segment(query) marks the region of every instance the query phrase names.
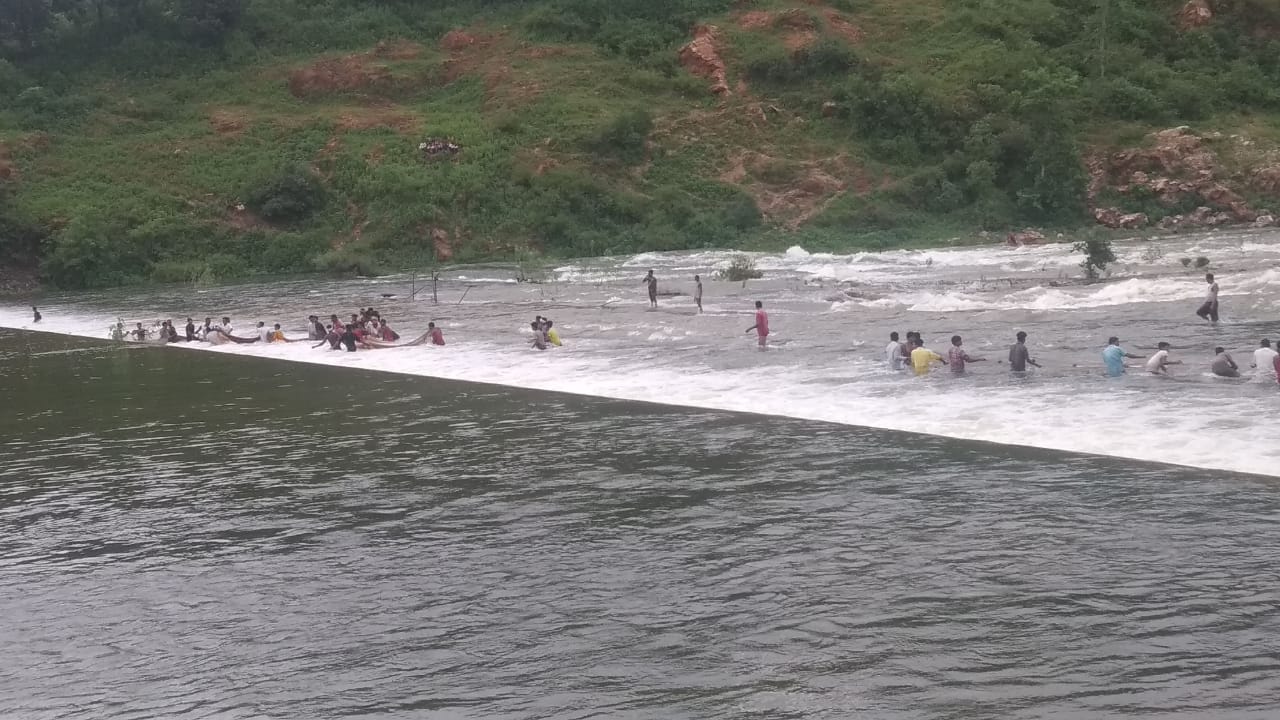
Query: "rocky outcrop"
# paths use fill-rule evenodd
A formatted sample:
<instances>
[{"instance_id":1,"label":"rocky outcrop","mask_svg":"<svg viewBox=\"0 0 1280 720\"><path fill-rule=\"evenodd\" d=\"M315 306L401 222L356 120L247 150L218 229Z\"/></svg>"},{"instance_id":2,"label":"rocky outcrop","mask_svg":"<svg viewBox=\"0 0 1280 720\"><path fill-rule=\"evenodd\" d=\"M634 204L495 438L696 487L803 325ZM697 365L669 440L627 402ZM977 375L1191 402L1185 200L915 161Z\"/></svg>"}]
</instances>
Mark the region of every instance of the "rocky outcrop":
<instances>
[{"instance_id":1,"label":"rocky outcrop","mask_svg":"<svg viewBox=\"0 0 1280 720\"><path fill-rule=\"evenodd\" d=\"M679 50L678 57L682 66L691 73L710 81L710 91L717 96L726 96L730 94L727 78L726 66L720 54L720 42L719 29L713 25L699 25L695 27L693 39Z\"/></svg>"},{"instance_id":2,"label":"rocky outcrop","mask_svg":"<svg viewBox=\"0 0 1280 720\"><path fill-rule=\"evenodd\" d=\"M1022 231L1010 232L1006 238L1006 245L1013 247L1019 247L1029 245L1040 245L1047 242L1046 236L1042 233L1033 229L1027 229Z\"/></svg>"},{"instance_id":3,"label":"rocky outcrop","mask_svg":"<svg viewBox=\"0 0 1280 720\"><path fill-rule=\"evenodd\" d=\"M1247 176L1226 172L1210 142L1222 139L1216 136L1200 136L1183 126L1153 133L1150 147L1126 150L1089 159L1090 180L1088 197L1096 222L1108 227L1132 229L1146 225L1150 219L1142 213L1128 213L1101 200L1107 191L1125 195L1143 195L1170 209L1195 203L1198 209L1191 213L1171 215L1160 220L1157 226L1165 230L1254 222L1259 214L1236 188L1247 185L1264 193L1275 194L1280 190L1280 166L1262 168Z\"/></svg>"},{"instance_id":4,"label":"rocky outcrop","mask_svg":"<svg viewBox=\"0 0 1280 720\"><path fill-rule=\"evenodd\" d=\"M1212 22L1214 15L1212 8L1207 0L1189 0L1180 10L1177 17L1179 29L1183 31L1193 30L1207 25Z\"/></svg>"}]
</instances>

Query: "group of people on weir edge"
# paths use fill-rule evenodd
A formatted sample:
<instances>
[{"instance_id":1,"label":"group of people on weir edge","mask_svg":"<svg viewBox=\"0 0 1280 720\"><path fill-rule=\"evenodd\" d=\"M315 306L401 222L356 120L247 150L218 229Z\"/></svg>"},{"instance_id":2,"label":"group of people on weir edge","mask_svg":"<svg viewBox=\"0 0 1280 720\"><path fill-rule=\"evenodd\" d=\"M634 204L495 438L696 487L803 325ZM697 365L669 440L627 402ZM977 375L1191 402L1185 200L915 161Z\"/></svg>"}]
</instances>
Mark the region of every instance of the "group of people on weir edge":
<instances>
[{"instance_id":1,"label":"group of people on weir edge","mask_svg":"<svg viewBox=\"0 0 1280 720\"><path fill-rule=\"evenodd\" d=\"M260 343L313 341L317 349L326 345L333 350L375 349L429 344L444 345L443 331L430 321L426 333L412 341L400 343L401 337L377 310L363 308L344 323L334 313L327 324L314 314L308 318L308 338L288 338L277 323L269 327L260 321L251 336L236 335L230 317L223 317L220 324L207 317L200 327L189 317L182 334L171 320L147 330L140 322L129 332L122 320L110 329L113 339L144 341L156 336L161 342ZM952 336L945 355L928 348L920 332L908 330L903 341L896 330L885 349L885 362L894 373L909 370L917 376L927 375L936 364L947 366L953 375L965 374L968 365L989 360L968 354L960 335ZM1155 352L1146 357L1125 351L1117 336L1110 337L1101 353L1104 376L1121 377L1134 366L1154 376L1168 375L1170 366L1183 365L1185 361L1172 358L1172 344L1160 341ZM1264 337L1253 354L1250 369L1255 380L1280 383L1280 352ZM1026 332L1018 331L1008 350L1007 361L1010 371L1020 374L1042 366L1031 356ZM542 350L563 345L552 319L539 315L529 324L533 333L531 347ZM1207 367L1213 375L1226 378L1242 378L1242 368L1224 347L1216 346ZM1206 275L1207 294L1195 314L1212 323L1219 322L1219 286L1212 272ZM754 301L754 322L745 333L756 333L758 349L767 350L770 324L762 301ZM649 270L642 283L646 285L650 307L656 307L658 282L653 270ZM695 275L694 302L702 312L702 281ZM41 312L33 306L34 323L42 320ZM1127 365L1125 360L1141 360L1141 365Z\"/></svg>"},{"instance_id":2,"label":"group of people on weir edge","mask_svg":"<svg viewBox=\"0 0 1280 720\"><path fill-rule=\"evenodd\" d=\"M908 331L904 343L896 331L890 334L890 341L885 350L887 365L894 371L912 370L916 376L927 375L935 364L947 365L953 375L963 374L968 363L985 362L987 358L970 356L964 348L962 336L953 335L946 357L926 347L919 331ZM1111 336L1102 352L1103 374L1109 377L1122 377L1129 366L1124 361L1128 359L1143 361L1141 367L1147 373L1158 376L1169 375L1169 367L1185 363L1171 358L1172 345L1167 342L1159 342L1155 353L1145 357L1131 353L1123 349L1117 336ZM1253 354L1253 378L1258 381L1280 383L1280 352L1273 348L1270 339L1263 338ZM1029 367L1040 367L1026 346L1027 332L1019 331L1009 349L1007 358L1010 370L1015 373L1025 373ZM1213 375L1226 378L1242 378L1240 366L1223 346L1216 346L1208 368ZM1212 273L1206 275L1208 290L1205 300L1195 314L1215 324L1219 318L1219 287Z\"/></svg>"},{"instance_id":3,"label":"group of people on weir edge","mask_svg":"<svg viewBox=\"0 0 1280 720\"><path fill-rule=\"evenodd\" d=\"M153 339L161 343L204 342L214 344L237 343L316 342L315 349L327 345L330 349L354 352L358 349L374 349L428 344L445 345L443 331L432 322L428 323L427 332L413 341L397 344L401 337L374 308L362 309L357 313L351 313L349 322L343 323L335 313L326 325L316 314L308 317L308 336L304 338L288 338L278 322L271 326L260 320L250 336L237 335L230 317L224 316L219 324L207 316L200 327L189 316L181 334L173 321L166 320L148 329L140 322L131 330L126 330L122 319L111 328L111 337L116 340L132 340L141 342Z\"/></svg>"}]
</instances>

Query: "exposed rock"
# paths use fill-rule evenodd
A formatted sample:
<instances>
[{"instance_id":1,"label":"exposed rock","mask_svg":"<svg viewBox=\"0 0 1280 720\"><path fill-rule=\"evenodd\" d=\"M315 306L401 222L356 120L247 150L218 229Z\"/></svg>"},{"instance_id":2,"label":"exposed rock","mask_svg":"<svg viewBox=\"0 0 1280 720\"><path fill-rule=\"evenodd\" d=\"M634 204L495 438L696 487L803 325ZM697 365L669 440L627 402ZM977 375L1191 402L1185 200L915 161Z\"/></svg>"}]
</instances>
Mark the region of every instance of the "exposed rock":
<instances>
[{"instance_id":1,"label":"exposed rock","mask_svg":"<svg viewBox=\"0 0 1280 720\"><path fill-rule=\"evenodd\" d=\"M1118 208L1100 208L1094 210L1094 217L1098 223L1110 228L1119 229L1134 229L1145 227L1149 222L1148 216L1143 213L1124 214Z\"/></svg>"},{"instance_id":2,"label":"exposed rock","mask_svg":"<svg viewBox=\"0 0 1280 720\"><path fill-rule=\"evenodd\" d=\"M1214 15L1208 0L1189 0L1181 9L1178 14L1178 25L1181 30L1186 31L1206 26L1212 22Z\"/></svg>"},{"instance_id":3,"label":"exposed rock","mask_svg":"<svg viewBox=\"0 0 1280 720\"><path fill-rule=\"evenodd\" d=\"M1275 226L1277 222L1274 216L1268 214L1264 214L1258 216L1254 221L1253 225L1258 228L1262 228Z\"/></svg>"},{"instance_id":4,"label":"exposed rock","mask_svg":"<svg viewBox=\"0 0 1280 720\"><path fill-rule=\"evenodd\" d=\"M1260 168L1254 172L1252 180L1253 187L1260 192L1276 197L1280 197L1280 165L1273 165L1268 167Z\"/></svg>"},{"instance_id":5,"label":"exposed rock","mask_svg":"<svg viewBox=\"0 0 1280 720\"><path fill-rule=\"evenodd\" d=\"M1006 241L1006 245L1013 247L1018 247L1028 245L1038 245L1046 243L1046 236L1042 233L1033 229L1026 229L1022 231L1010 232L1007 236Z\"/></svg>"},{"instance_id":6,"label":"exposed rock","mask_svg":"<svg viewBox=\"0 0 1280 720\"><path fill-rule=\"evenodd\" d=\"M694 75L707 79L711 82L710 92L719 96L726 96L731 93L727 83L726 67L719 51L720 44L718 27L711 25L699 25L695 27L693 39L679 50L678 55L681 65Z\"/></svg>"},{"instance_id":7,"label":"exposed rock","mask_svg":"<svg viewBox=\"0 0 1280 720\"><path fill-rule=\"evenodd\" d=\"M823 117L831 117L835 115L838 109L838 104L833 101L824 101L821 107L821 113Z\"/></svg>"}]
</instances>

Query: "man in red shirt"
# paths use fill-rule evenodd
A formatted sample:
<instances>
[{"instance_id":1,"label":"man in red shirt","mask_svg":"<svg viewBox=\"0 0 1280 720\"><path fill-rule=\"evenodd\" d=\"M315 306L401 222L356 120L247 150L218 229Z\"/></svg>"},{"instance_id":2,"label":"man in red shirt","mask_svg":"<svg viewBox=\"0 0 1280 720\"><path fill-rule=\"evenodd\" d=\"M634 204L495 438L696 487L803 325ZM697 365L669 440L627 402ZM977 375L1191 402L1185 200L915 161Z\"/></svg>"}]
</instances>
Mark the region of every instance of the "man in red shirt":
<instances>
[{"instance_id":1,"label":"man in red shirt","mask_svg":"<svg viewBox=\"0 0 1280 720\"><path fill-rule=\"evenodd\" d=\"M758 345L761 351L766 350L767 338L769 331L768 316L764 310L761 301L756 301L755 306L756 310L755 315L755 324L746 330L747 334L754 330L757 334L758 338Z\"/></svg>"},{"instance_id":2,"label":"man in red shirt","mask_svg":"<svg viewBox=\"0 0 1280 720\"><path fill-rule=\"evenodd\" d=\"M442 346L446 344L443 336L442 330L436 326L434 322L429 322L428 326L429 334L432 344L435 345Z\"/></svg>"}]
</instances>

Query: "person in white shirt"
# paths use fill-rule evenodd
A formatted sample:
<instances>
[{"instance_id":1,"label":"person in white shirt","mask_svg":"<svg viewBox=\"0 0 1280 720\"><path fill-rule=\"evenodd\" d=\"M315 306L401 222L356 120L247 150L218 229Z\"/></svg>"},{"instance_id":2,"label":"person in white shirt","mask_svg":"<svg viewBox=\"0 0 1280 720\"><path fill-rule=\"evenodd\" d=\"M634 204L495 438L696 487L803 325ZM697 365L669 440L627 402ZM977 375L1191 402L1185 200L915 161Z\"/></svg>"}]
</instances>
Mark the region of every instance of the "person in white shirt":
<instances>
[{"instance_id":1,"label":"person in white shirt","mask_svg":"<svg viewBox=\"0 0 1280 720\"><path fill-rule=\"evenodd\" d=\"M1169 360L1169 350L1171 346L1168 342L1160 342L1158 345L1158 351L1147 359L1145 366L1147 372L1157 375L1169 375L1167 368L1170 365L1177 365L1182 364L1181 361Z\"/></svg>"},{"instance_id":2,"label":"person in white shirt","mask_svg":"<svg viewBox=\"0 0 1280 720\"><path fill-rule=\"evenodd\" d=\"M272 330L265 325L265 322L259 321L256 331L258 336L258 340L263 343L269 343L272 339Z\"/></svg>"},{"instance_id":3,"label":"person in white shirt","mask_svg":"<svg viewBox=\"0 0 1280 720\"><path fill-rule=\"evenodd\" d=\"M1208 285L1208 289L1204 303L1196 312L1198 316L1213 323L1217 323L1219 319L1219 287L1212 273L1207 273L1205 278Z\"/></svg>"},{"instance_id":4,"label":"person in white shirt","mask_svg":"<svg viewBox=\"0 0 1280 720\"><path fill-rule=\"evenodd\" d=\"M895 331L890 333L890 342L886 348L886 360L890 369L897 372L902 371L905 365L906 357L903 351L903 347L899 340L899 333Z\"/></svg>"},{"instance_id":5,"label":"person in white shirt","mask_svg":"<svg viewBox=\"0 0 1280 720\"><path fill-rule=\"evenodd\" d=\"M1278 354L1272 347L1269 339L1261 339L1260 348L1254 351L1254 361L1252 365L1255 370L1255 380L1277 382L1275 362Z\"/></svg>"}]
</instances>

